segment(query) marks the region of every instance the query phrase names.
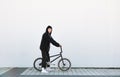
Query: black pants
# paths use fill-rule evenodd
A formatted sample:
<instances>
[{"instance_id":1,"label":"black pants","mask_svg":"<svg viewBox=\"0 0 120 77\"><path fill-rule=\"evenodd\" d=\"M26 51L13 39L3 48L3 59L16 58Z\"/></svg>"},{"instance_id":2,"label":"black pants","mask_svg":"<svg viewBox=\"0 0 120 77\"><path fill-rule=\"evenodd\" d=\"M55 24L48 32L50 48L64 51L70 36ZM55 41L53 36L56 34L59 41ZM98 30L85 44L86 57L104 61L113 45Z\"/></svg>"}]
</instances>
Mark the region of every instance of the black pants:
<instances>
[{"instance_id":1,"label":"black pants","mask_svg":"<svg viewBox=\"0 0 120 77\"><path fill-rule=\"evenodd\" d=\"M49 62L50 62L49 50L41 50L42 54L42 67L44 68L49 67L51 66L46 63Z\"/></svg>"}]
</instances>

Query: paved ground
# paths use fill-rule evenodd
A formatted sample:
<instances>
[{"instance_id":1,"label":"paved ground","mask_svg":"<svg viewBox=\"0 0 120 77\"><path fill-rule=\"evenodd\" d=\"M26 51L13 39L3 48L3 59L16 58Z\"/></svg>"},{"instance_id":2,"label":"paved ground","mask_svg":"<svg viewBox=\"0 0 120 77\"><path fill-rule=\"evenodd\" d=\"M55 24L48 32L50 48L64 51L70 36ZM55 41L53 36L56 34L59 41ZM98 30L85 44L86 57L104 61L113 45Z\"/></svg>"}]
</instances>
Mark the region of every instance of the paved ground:
<instances>
[{"instance_id":1,"label":"paved ground","mask_svg":"<svg viewBox=\"0 0 120 77\"><path fill-rule=\"evenodd\" d=\"M1 75L8 71L12 69L13 68L0 68L0 75Z\"/></svg>"},{"instance_id":2,"label":"paved ground","mask_svg":"<svg viewBox=\"0 0 120 77\"><path fill-rule=\"evenodd\" d=\"M58 70L60 69L54 68L54 71L49 72L48 74L44 74L38 71L33 68L0 68L0 77L71 77L69 76L74 77L120 77L120 69L86 69L82 68L76 69L70 69L69 71L65 71L65 72Z\"/></svg>"}]
</instances>

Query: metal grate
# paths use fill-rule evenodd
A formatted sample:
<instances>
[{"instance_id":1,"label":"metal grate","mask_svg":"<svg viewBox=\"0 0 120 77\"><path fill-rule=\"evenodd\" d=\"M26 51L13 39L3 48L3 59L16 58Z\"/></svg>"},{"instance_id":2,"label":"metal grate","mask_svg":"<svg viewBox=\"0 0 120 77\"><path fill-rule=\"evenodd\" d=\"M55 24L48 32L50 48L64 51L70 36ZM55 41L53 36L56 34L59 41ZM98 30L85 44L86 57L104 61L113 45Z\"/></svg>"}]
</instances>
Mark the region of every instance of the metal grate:
<instances>
[{"instance_id":1,"label":"metal grate","mask_svg":"<svg viewBox=\"0 0 120 77\"><path fill-rule=\"evenodd\" d=\"M120 76L120 69L82 69L84 68L80 69L71 69L68 71L62 71L57 68L54 68L54 71L52 71L46 74L44 73L42 73L38 71L33 68L29 68L27 69L22 73L20 74L23 75L83 75L81 76L86 75L96 75L94 76L99 75L115 75Z\"/></svg>"}]
</instances>

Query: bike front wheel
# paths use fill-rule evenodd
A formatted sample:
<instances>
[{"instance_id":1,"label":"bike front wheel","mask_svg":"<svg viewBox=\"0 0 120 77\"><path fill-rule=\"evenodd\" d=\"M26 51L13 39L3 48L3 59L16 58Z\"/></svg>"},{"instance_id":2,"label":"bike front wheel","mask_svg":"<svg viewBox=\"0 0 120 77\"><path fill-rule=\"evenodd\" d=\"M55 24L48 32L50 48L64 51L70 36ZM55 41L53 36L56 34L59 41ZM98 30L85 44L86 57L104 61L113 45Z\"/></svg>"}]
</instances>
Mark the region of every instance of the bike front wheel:
<instances>
[{"instance_id":1,"label":"bike front wheel","mask_svg":"<svg viewBox=\"0 0 120 77\"><path fill-rule=\"evenodd\" d=\"M41 68L42 64L42 58L39 58L35 59L35 60L33 64L34 68L39 71L40 71L43 69Z\"/></svg>"},{"instance_id":2,"label":"bike front wheel","mask_svg":"<svg viewBox=\"0 0 120 77\"><path fill-rule=\"evenodd\" d=\"M65 58L61 59L60 59L58 63L58 68L63 71L66 71L70 69L71 67L71 63L69 59Z\"/></svg>"}]
</instances>

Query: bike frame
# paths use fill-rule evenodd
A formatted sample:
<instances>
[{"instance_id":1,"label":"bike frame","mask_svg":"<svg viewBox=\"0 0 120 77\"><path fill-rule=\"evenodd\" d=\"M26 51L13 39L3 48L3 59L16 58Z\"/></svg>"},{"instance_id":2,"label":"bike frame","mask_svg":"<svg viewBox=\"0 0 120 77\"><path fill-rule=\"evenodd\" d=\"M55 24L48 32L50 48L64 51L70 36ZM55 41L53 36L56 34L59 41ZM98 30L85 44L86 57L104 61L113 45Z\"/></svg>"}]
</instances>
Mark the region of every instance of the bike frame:
<instances>
[{"instance_id":1,"label":"bike frame","mask_svg":"<svg viewBox=\"0 0 120 77\"><path fill-rule=\"evenodd\" d=\"M51 63L58 59L59 58L63 59L62 54L63 50L62 52L62 47L60 47L61 52L59 53L61 54L58 54L50 56L50 58L55 57L57 57L50 61L50 63Z\"/></svg>"}]
</instances>

